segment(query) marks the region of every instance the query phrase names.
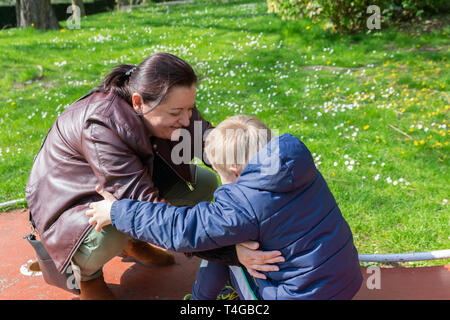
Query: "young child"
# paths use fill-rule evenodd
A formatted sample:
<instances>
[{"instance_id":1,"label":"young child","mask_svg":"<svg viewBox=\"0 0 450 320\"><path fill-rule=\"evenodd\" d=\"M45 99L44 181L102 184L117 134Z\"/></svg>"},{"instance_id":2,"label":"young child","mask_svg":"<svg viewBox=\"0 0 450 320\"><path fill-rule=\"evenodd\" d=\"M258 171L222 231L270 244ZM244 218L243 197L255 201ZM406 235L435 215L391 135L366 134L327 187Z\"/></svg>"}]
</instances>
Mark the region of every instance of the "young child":
<instances>
[{"instance_id":1,"label":"young child","mask_svg":"<svg viewBox=\"0 0 450 320\"><path fill-rule=\"evenodd\" d=\"M226 119L208 135L205 148L206 156L223 181L222 185L216 190L213 203L203 202L193 207L182 207L129 200L116 201L109 193L101 192L105 200L92 204L86 215L91 216L90 223L98 229L111 222L119 230L135 238L171 250L185 252L205 250L226 246L249 240L259 241L262 250L280 250L286 261L278 264L280 271L264 272L265 279L252 278L244 268L203 261L193 288L192 299L214 299L229 278L241 299L351 299L359 290L362 280L357 251L354 245L351 231L324 179L316 167L308 148L297 138L289 134L274 137L266 125L254 117L239 115Z\"/></svg>"}]
</instances>

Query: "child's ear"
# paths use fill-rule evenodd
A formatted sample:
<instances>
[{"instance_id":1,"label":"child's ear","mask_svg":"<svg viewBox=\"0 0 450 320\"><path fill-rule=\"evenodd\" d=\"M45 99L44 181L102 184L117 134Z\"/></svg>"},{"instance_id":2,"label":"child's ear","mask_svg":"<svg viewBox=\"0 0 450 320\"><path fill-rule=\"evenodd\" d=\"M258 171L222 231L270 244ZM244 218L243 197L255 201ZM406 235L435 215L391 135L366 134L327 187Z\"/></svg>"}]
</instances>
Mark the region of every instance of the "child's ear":
<instances>
[{"instance_id":1,"label":"child's ear","mask_svg":"<svg viewBox=\"0 0 450 320\"><path fill-rule=\"evenodd\" d=\"M235 177L238 178L240 176L241 172L242 171L234 167L230 167L230 171L232 171Z\"/></svg>"}]
</instances>

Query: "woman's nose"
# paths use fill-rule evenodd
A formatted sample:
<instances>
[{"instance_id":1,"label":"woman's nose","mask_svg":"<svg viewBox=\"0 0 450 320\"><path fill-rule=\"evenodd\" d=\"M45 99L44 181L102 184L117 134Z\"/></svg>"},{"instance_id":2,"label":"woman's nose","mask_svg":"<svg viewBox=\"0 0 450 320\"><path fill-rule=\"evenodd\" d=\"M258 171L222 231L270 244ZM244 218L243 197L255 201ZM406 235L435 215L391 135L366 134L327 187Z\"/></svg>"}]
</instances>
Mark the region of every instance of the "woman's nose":
<instances>
[{"instance_id":1,"label":"woman's nose","mask_svg":"<svg viewBox=\"0 0 450 320\"><path fill-rule=\"evenodd\" d=\"M180 116L179 121L179 123L184 127L185 127L189 126L190 120L189 114L188 113L184 113Z\"/></svg>"}]
</instances>

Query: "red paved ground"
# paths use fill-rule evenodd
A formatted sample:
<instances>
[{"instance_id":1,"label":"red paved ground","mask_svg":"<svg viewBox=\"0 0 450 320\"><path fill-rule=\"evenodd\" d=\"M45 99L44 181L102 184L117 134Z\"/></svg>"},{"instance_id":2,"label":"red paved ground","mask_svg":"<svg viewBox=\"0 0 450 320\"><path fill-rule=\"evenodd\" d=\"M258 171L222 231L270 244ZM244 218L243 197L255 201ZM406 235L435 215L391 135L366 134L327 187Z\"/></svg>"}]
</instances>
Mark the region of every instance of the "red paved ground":
<instances>
[{"instance_id":1,"label":"red paved ground","mask_svg":"<svg viewBox=\"0 0 450 320\"><path fill-rule=\"evenodd\" d=\"M157 267L145 266L117 257L110 261L104 268L104 277L114 294L120 299L152 299L178 300L191 291L191 287L194 280L200 260L196 258L188 259L182 254L175 254L177 264L167 267ZM22 237L29 233L28 214L26 210L17 210L0 214L0 299L14 299L37 300L58 299L65 300L79 298L58 288L47 285L41 276L25 276L20 271L20 267L35 257L33 249ZM381 289L368 289L366 284L373 274L368 272L366 268L362 269L365 280L355 299L450 299L450 265L438 267L416 268L381 268Z\"/></svg>"}]
</instances>

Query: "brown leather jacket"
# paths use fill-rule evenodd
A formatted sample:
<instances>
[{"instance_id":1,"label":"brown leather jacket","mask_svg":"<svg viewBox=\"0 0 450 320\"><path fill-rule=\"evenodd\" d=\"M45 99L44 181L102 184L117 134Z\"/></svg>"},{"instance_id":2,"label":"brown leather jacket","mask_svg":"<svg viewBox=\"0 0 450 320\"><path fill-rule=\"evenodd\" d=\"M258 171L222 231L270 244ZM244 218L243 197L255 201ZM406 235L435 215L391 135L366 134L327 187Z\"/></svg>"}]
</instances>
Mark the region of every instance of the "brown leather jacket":
<instances>
[{"instance_id":1,"label":"brown leather jacket","mask_svg":"<svg viewBox=\"0 0 450 320\"><path fill-rule=\"evenodd\" d=\"M35 226L45 247L54 261L59 272L63 272L86 234L92 229L85 214L90 202L102 200L95 190L95 186L100 183L118 199L125 198L155 202L162 201L152 179L153 165L156 153L179 177L188 183L193 183L189 164L174 165L170 156L172 148L177 142L159 139L149 139L149 134L141 119L130 105L114 93L104 93L94 92L80 99L73 104L58 117L49 132L34 162L26 189L26 197ZM212 125L203 119L195 108L188 129L193 137L195 120L200 120L202 124L202 133ZM202 160L202 153L196 156Z\"/></svg>"}]
</instances>

